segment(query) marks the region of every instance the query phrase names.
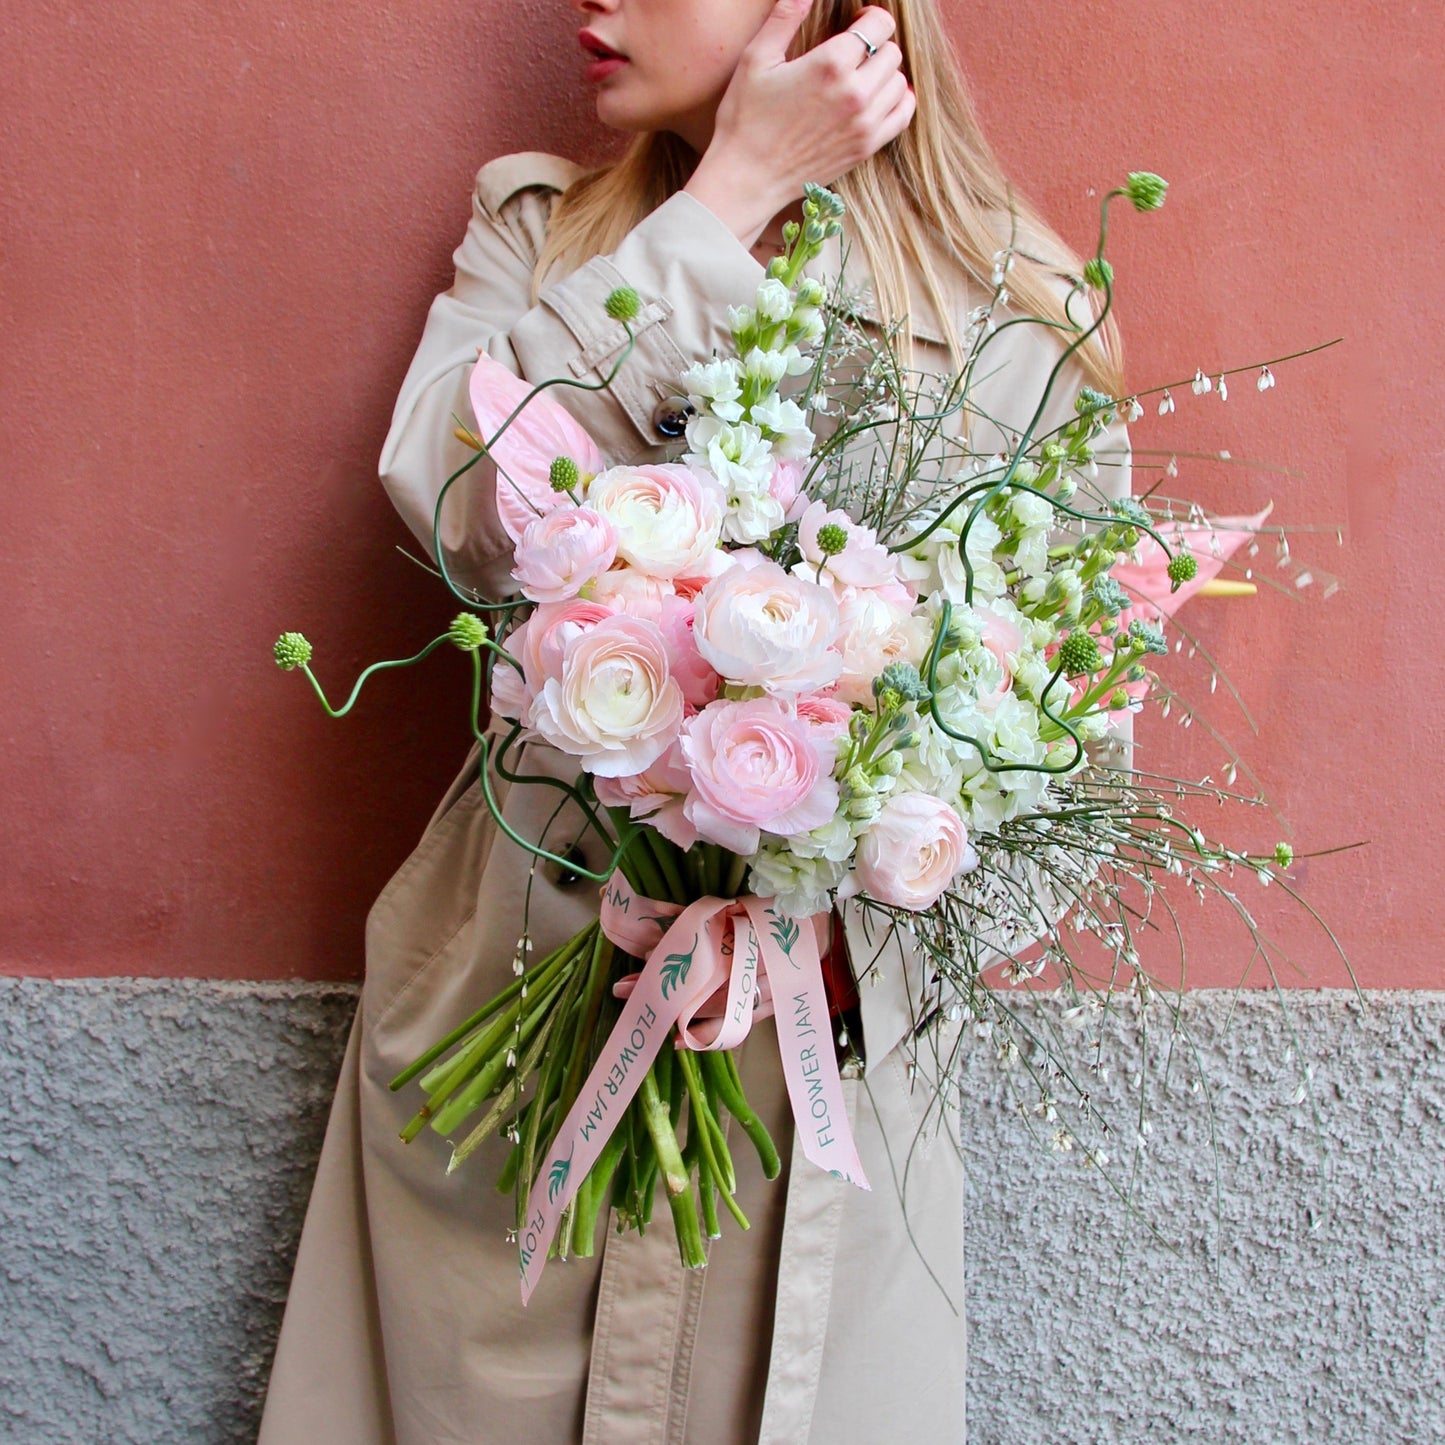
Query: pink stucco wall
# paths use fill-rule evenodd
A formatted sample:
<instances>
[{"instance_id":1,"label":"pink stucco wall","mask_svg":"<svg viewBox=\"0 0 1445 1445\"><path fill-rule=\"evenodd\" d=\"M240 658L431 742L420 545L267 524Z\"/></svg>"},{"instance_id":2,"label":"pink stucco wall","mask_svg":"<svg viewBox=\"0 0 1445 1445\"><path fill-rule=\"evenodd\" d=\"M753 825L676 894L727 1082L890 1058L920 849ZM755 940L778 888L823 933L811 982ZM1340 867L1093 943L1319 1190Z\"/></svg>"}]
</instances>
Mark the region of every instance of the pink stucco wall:
<instances>
[{"instance_id":1,"label":"pink stucco wall","mask_svg":"<svg viewBox=\"0 0 1445 1445\"><path fill-rule=\"evenodd\" d=\"M169 0L84 7L34 0L7 8L6 105L0 112L0 420L3 424L4 690L0 971L45 974L355 977L365 908L414 838L463 754L460 658L380 682L352 721L328 722L300 680L278 675L267 653L282 626L309 633L323 677L340 686L367 660L412 649L451 614L436 588L392 549L404 539L373 474L396 390L467 216L470 178L485 158L526 147L597 159L606 153L574 64L572 12L563 2L392 7L248 0L203 9ZM1260 847L1286 834L1302 852L1367 839L1371 847L1299 866L1306 892L1333 922L1366 986L1438 987L1442 961L1435 903L1442 841L1438 525L1442 199L1437 185L1442 24L1431 8L1370 0L1279 9L1217 4L983 4L947 6L992 135L1020 184L1081 242L1093 232L1092 190L1141 165L1174 182L1163 214L1121 218L1114 251L1135 386L1251 361L1342 334L1345 345L1281 372L1269 395L1239 383L1227 404L1179 392L1177 416L1140 422L1135 444L1181 455L1180 486L1228 511L1276 499L1278 517L1328 529L1295 545L1344 584L1339 595L1198 604L1184 617L1228 670L1260 723L1258 739L1193 667L1180 680L1241 743L1280 815L1247 826ZM1240 931L1183 897L1193 984L1230 983L1246 961ZM1319 940L1251 880L1242 897L1296 954L1300 984L1345 981ZM1182 770L1211 762L1172 721L1142 727L1149 764ZM1259 467L1187 460L1223 449Z\"/></svg>"}]
</instances>

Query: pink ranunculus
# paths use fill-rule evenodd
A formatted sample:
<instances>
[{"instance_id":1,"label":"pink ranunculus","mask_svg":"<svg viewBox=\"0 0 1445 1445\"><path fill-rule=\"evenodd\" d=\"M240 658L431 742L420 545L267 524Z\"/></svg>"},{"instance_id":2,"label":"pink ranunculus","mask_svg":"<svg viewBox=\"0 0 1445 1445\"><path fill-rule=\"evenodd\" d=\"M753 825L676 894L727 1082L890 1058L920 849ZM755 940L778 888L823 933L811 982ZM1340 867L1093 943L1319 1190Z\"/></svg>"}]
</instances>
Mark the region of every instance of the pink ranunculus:
<instances>
[{"instance_id":1,"label":"pink ranunculus","mask_svg":"<svg viewBox=\"0 0 1445 1445\"><path fill-rule=\"evenodd\" d=\"M489 708L494 716L525 725L532 699L534 694L527 686L523 676L504 660L498 659L493 668L490 681Z\"/></svg>"},{"instance_id":2,"label":"pink ranunculus","mask_svg":"<svg viewBox=\"0 0 1445 1445\"><path fill-rule=\"evenodd\" d=\"M592 508L567 505L532 520L516 547L513 575L526 596L537 602L556 602L578 594L582 588L610 568L617 552L617 536L610 521Z\"/></svg>"},{"instance_id":3,"label":"pink ranunculus","mask_svg":"<svg viewBox=\"0 0 1445 1445\"><path fill-rule=\"evenodd\" d=\"M698 840L697 830L685 817L684 804L690 788L691 776L681 754L680 744L675 741L655 763L639 774L619 778L597 777L594 782L597 798L604 806L628 809L631 819L643 819L662 836L680 848L689 848Z\"/></svg>"},{"instance_id":4,"label":"pink ranunculus","mask_svg":"<svg viewBox=\"0 0 1445 1445\"><path fill-rule=\"evenodd\" d=\"M686 724L680 744L691 774L692 790L685 805L686 816L702 837L745 857L758 851L761 830L785 837L800 835L829 822L838 807L838 789L832 777L832 745L770 697L737 702L714 702Z\"/></svg>"},{"instance_id":5,"label":"pink ranunculus","mask_svg":"<svg viewBox=\"0 0 1445 1445\"><path fill-rule=\"evenodd\" d=\"M838 605L829 590L792 575L771 560L733 566L709 583L697 597L693 634L700 654L729 682L784 693L816 690L835 681L843 660L833 644L838 627Z\"/></svg>"},{"instance_id":6,"label":"pink ranunculus","mask_svg":"<svg viewBox=\"0 0 1445 1445\"><path fill-rule=\"evenodd\" d=\"M565 494L554 491L550 484L550 465L561 455L572 459L584 475L601 471L604 462L596 445L570 414L545 391L528 400L489 452L497 467L496 504L500 523L514 544L520 540L527 526L537 517L571 501ZM532 389L531 385L485 354L479 356L470 378L468 389L480 441L487 443Z\"/></svg>"},{"instance_id":7,"label":"pink ranunculus","mask_svg":"<svg viewBox=\"0 0 1445 1445\"><path fill-rule=\"evenodd\" d=\"M813 501L803 512L799 521L798 542L809 576L821 570L823 579L838 587L879 588L898 584L900 580L895 558L877 540L873 529L859 525L842 510L830 510L821 501ZM826 524L839 527L847 534L847 543L841 552L828 557L818 543L818 533Z\"/></svg>"},{"instance_id":8,"label":"pink ranunculus","mask_svg":"<svg viewBox=\"0 0 1445 1445\"><path fill-rule=\"evenodd\" d=\"M586 502L613 522L618 538L618 555L648 576L665 579L693 575L701 569L707 556L717 548L722 525L724 498L720 488L712 478L682 464L613 467L594 478L587 488Z\"/></svg>"},{"instance_id":9,"label":"pink ranunculus","mask_svg":"<svg viewBox=\"0 0 1445 1445\"><path fill-rule=\"evenodd\" d=\"M876 901L916 912L930 908L957 876L977 866L978 857L968 840L967 828L958 813L938 797L920 791L891 794L866 832L859 839L855 865L856 882Z\"/></svg>"},{"instance_id":10,"label":"pink ranunculus","mask_svg":"<svg viewBox=\"0 0 1445 1445\"><path fill-rule=\"evenodd\" d=\"M507 650L522 663L527 688L532 696L539 692L548 679L560 677L567 646L572 639L614 615L613 609L593 601L571 599L560 603L543 603L506 641Z\"/></svg>"},{"instance_id":11,"label":"pink ranunculus","mask_svg":"<svg viewBox=\"0 0 1445 1445\"><path fill-rule=\"evenodd\" d=\"M895 601L871 589L850 589L841 600L838 645L844 660L836 694L847 703L866 706L873 698L872 683L889 665L899 662L921 665L932 638L932 625L926 617L914 613L908 604Z\"/></svg>"},{"instance_id":12,"label":"pink ranunculus","mask_svg":"<svg viewBox=\"0 0 1445 1445\"><path fill-rule=\"evenodd\" d=\"M655 623L616 614L571 637L565 647L560 677L549 677L537 695L531 711L531 725L542 738L580 761L584 770L599 776L626 776L643 771L660 757L677 736L684 714L682 691L669 672L665 644Z\"/></svg>"},{"instance_id":13,"label":"pink ranunculus","mask_svg":"<svg viewBox=\"0 0 1445 1445\"><path fill-rule=\"evenodd\" d=\"M589 598L618 612L656 622L660 618L663 604L673 594L670 582L655 578L624 564L616 566L601 575L585 589Z\"/></svg>"},{"instance_id":14,"label":"pink ranunculus","mask_svg":"<svg viewBox=\"0 0 1445 1445\"><path fill-rule=\"evenodd\" d=\"M838 696L818 694L809 694L798 697L795 709L799 718L834 742L847 735L854 710Z\"/></svg>"},{"instance_id":15,"label":"pink ranunculus","mask_svg":"<svg viewBox=\"0 0 1445 1445\"><path fill-rule=\"evenodd\" d=\"M676 596L663 600L658 621L668 652L670 670L682 688L685 700L691 709L701 708L717 697L721 680L716 672L702 657L693 638L695 606L692 601Z\"/></svg>"},{"instance_id":16,"label":"pink ranunculus","mask_svg":"<svg viewBox=\"0 0 1445 1445\"><path fill-rule=\"evenodd\" d=\"M808 499L802 492L803 469L800 463L794 460L776 460L769 484L769 493L782 508L787 522L797 521L808 503Z\"/></svg>"}]
</instances>

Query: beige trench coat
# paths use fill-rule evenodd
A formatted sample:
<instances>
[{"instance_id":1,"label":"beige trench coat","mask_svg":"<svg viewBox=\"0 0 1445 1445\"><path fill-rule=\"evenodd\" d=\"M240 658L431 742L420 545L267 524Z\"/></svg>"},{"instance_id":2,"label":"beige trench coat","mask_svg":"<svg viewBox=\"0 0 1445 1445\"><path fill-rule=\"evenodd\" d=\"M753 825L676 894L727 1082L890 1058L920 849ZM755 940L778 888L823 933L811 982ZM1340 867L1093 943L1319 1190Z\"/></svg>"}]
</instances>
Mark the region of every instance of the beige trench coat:
<instances>
[{"instance_id":1,"label":"beige trench coat","mask_svg":"<svg viewBox=\"0 0 1445 1445\"><path fill-rule=\"evenodd\" d=\"M365 980L307 1216L261 1427L261 1445L476 1445L476 1441L728 1445L964 1440L965 1388L962 1173L953 1114L920 1130L935 1086L929 1048L909 1048L914 1022L932 1006L927 979L896 947L881 955L855 915L846 920L855 972L875 963L860 987L866 1073L844 1083L871 1194L840 1183L789 1152L792 1131L771 1022L756 1027L741 1056L746 1090L781 1145L784 1176L767 1184L745 1142L736 1151L747 1234L727 1220L705 1271L682 1271L665 1209L644 1238L609 1231L597 1259L551 1263L528 1310L519 1305L516 1246L507 1240L513 1205L490 1187L503 1158L500 1141L448 1178L448 1146L429 1132L407 1147L397 1134L420 1100L386 1087L398 1070L508 980L528 886L536 958L595 916L597 897L498 837L467 763L417 847L374 904L367 924ZM613 462L663 459L655 409L687 364L727 345L725 306L750 300L764 270L718 219L686 193L677 193L631 231L612 256L596 258L529 301L529 286L552 200L579 172L558 157L526 152L482 168L452 290L436 299L396 407L379 469L399 512L428 549L438 486L468 455L453 437L453 414L471 422L466 383L479 348L527 379L600 376L623 341L601 304L613 287L632 285L643 299L636 350L609 392L556 391ZM490 479L479 465L445 519L444 540L454 574L494 596L509 592L510 545L497 520ZM980 395L989 416L1021 425L1058 353L1036 327L1009 330ZM534 787L506 797L508 821L525 837L540 838L555 800ZM922 365L948 369L937 321L915 314ZM533 747L532 765L575 772L556 752ZM1109 488L1127 491L1127 453L1120 451ZM837 268L836 249L811 268L819 276ZM1066 386L1047 425L1068 413ZM547 838L569 844L564 821Z\"/></svg>"}]
</instances>

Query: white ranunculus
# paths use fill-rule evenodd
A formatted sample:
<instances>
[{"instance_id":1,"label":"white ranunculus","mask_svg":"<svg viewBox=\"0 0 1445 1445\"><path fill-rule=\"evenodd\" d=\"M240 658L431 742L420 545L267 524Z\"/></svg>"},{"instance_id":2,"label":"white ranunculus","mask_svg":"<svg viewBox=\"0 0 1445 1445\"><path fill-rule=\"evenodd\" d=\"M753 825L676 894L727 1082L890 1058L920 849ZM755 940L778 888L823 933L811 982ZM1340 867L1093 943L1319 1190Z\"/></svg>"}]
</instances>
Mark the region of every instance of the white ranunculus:
<instances>
[{"instance_id":1,"label":"white ranunculus","mask_svg":"<svg viewBox=\"0 0 1445 1445\"><path fill-rule=\"evenodd\" d=\"M842 668L836 695L849 704L866 705L872 701L872 682L892 663L903 662L920 665L932 640L932 627L925 615L915 614L908 605L897 603L868 588L847 589L840 604L838 646L842 654Z\"/></svg>"},{"instance_id":2,"label":"white ranunculus","mask_svg":"<svg viewBox=\"0 0 1445 1445\"><path fill-rule=\"evenodd\" d=\"M785 693L819 690L837 679L843 660L833 644L839 622L838 604L829 590L793 576L770 560L732 567L707 584L697 597L692 639L703 657L727 682Z\"/></svg>"},{"instance_id":3,"label":"white ranunculus","mask_svg":"<svg viewBox=\"0 0 1445 1445\"><path fill-rule=\"evenodd\" d=\"M587 506L611 522L617 538L617 555L650 577L666 579L698 575L720 539L724 501L719 487L712 478L679 463L612 468L596 476L587 487Z\"/></svg>"}]
</instances>

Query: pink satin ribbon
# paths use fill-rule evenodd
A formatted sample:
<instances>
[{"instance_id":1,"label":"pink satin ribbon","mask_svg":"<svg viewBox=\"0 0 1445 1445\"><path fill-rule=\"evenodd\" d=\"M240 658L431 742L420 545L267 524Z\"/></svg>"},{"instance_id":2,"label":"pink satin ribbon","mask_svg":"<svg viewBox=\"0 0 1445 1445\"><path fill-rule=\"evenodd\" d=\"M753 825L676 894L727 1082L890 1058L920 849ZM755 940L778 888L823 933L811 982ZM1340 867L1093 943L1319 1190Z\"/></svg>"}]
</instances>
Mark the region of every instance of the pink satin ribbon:
<instances>
[{"instance_id":1,"label":"pink satin ribbon","mask_svg":"<svg viewBox=\"0 0 1445 1445\"><path fill-rule=\"evenodd\" d=\"M869 1189L852 1136L836 1061L815 920L800 922L779 916L768 898L703 899L683 907L638 896L619 876L604 886L600 925L621 950L648 961L627 992L623 1011L538 1172L519 1239L522 1301L526 1303L537 1286L561 1217L635 1095L646 1072L676 1025L680 1045L700 1051L737 1048L765 1008L773 1011L785 1081L804 1157L841 1180Z\"/></svg>"}]
</instances>

